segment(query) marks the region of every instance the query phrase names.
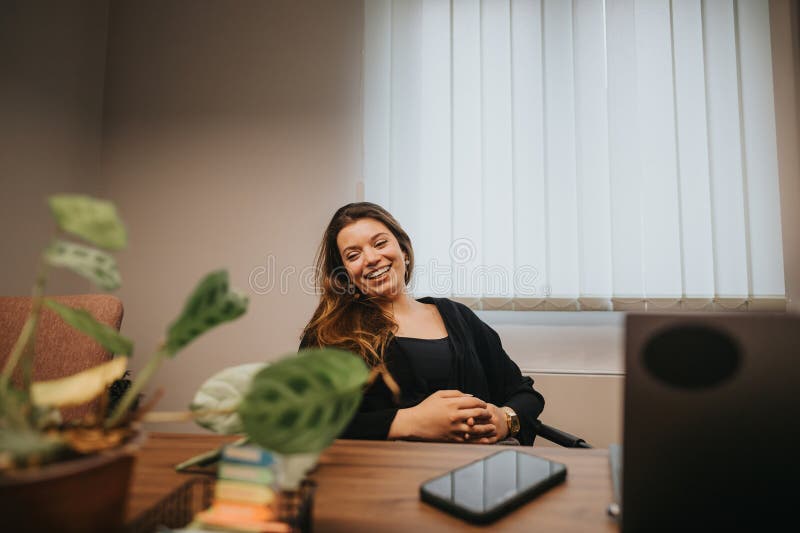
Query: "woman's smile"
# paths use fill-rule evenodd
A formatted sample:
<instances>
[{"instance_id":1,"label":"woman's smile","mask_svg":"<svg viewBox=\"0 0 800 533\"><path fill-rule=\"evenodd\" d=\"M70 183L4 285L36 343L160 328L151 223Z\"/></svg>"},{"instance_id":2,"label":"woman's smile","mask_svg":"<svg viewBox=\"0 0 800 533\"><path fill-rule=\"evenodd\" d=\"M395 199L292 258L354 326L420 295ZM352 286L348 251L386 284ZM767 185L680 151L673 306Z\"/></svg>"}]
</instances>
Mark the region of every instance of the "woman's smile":
<instances>
[{"instance_id":1,"label":"woman's smile","mask_svg":"<svg viewBox=\"0 0 800 533\"><path fill-rule=\"evenodd\" d=\"M372 271L365 276L368 280L375 281L384 278L391 268L392 264L379 268Z\"/></svg>"}]
</instances>

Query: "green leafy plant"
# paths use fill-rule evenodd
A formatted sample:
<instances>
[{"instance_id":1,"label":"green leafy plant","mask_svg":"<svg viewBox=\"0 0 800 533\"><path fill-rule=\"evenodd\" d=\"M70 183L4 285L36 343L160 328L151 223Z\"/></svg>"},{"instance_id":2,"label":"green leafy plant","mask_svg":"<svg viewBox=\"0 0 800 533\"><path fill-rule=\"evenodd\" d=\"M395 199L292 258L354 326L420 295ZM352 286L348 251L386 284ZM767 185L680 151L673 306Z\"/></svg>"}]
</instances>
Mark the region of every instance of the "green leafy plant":
<instances>
[{"instance_id":1,"label":"green leafy plant","mask_svg":"<svg viewBox=\"0 0 800 533\"><path fill-rule=\"evenodd\" d=\"M246 434L251 441L277 453L278 474L277 483L283 491L297 491L306 474L316 463L320 454L341 432L350 421L361 401L363 389L370 377L365 362L351 353L335 349L303 350L297 356L288 356L277 363L264 368L255 375L249 389L238 410Z\"/></svg>"},{"instance_id":2,"label":"green leafy plant","mask_svg":"<svg viewBox=\"0 0 800 533\"><path fill-rule=\"evenodd\" d=\"M130 432L130 422L141 415L131 410L141 392L166 358L174 358L179 351L211 328L239 317L247 311L248 299L242 294L230 289L227 271L221 270L212 272L203 278L193 291L181 313L168 329L165 341L151 357L108 415L102 411L68 426L61 423L58 408L84 404L107 394L108 387L125 374L134 344L115 329L99 322L85 310L71 308L45 296L49 268L65 268L87 279L102 290L113 290L121 286L121 278L114 258L109 252L123 249L127 243L127 232L113 203L87 196L63 194L49 197L48 204L57 226L57 235L42 253L32 292L32 307L19 336L0 374L0 469L51 461L75 452L85 453L116 445ZM32 382L34 359L34 338L43 306L52 310L68 325L93 339L117 356L112 360L64 378L39 382ZM22 386L15 385L11 378L18 366L22 368ZM84 243L69 241L69 237L81 239Z\"/></svg>"},{"instance_id":3,"label":"green leafy plant","mask_svg":"<svg viewBox=\"0 0 800 533\"><path fill-rule=\"evenodd\" d=\"M201 385L190 407L194 420L201 426L222 434L244 434L244 439L273 452L276 456L278 487L284 491L296 491L305 475L316 463L320 454L341 432L352 418L362 398L364 387L379 374L377 370L369 372L362 359L349 352L335 349L309 349L285 355L272 364L257 363L230 367L218 372ZM197 456L179 465L178 469L206 463L219 456L220 449Z\"/></svg>"},{"instance_id":4,"label":"green leafy plant","mask_svg":"<svg viewBox=\"0 0 800 533\"><path fill-rule=\"evenodd\" d=\"M265 448L285 455L320 452L331 443L351 419L361 400L363 387L368 377L368 370L361 359L348 352L333 349L305 350L298 355L287 357L261 370L254 376L249 389L238 410L245 432L252 441Z\"/></svg>"}]
</instances>

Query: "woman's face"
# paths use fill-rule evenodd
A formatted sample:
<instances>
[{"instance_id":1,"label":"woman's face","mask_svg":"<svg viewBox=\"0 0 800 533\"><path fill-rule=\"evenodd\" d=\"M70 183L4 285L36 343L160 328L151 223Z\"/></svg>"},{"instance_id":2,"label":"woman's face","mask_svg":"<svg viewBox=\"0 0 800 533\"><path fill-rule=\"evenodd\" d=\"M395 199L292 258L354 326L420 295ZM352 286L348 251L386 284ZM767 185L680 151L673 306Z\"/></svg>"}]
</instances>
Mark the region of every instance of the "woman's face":
<instances>
[{"instance_id":1,"label":"woman's face","mask_svg":"<svg viewBox=\"0 0 800 533\"><path fill-rule=\"evenodd\" d=\"M380 221L370 218L362 218L344 227L337 236L337 244L342 261L351 280L363 294L377 296L392 300L402 294L404 288L405 256L397 240L390 230Z\"/></svg>"}]
</instances>

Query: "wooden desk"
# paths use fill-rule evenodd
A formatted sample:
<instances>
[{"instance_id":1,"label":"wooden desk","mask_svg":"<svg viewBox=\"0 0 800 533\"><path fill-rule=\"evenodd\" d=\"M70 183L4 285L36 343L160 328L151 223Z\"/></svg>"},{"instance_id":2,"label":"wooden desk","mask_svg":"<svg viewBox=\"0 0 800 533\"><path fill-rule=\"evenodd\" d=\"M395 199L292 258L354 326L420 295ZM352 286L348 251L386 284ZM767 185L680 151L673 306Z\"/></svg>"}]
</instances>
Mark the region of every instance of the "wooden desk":
<instances>
[{"instance_id":1,"label":"wooden desk","mask_svg":"<svg viewBox=\"0 0 800 533\"><path fill-rule=\"evenodd\" d=\"M215 435L204 435L161 433L150 433L138 455L130 490L125 522L129 523L156 505L164 498L189 480L196 474L176 473L173 466L189 458L216 448L227 442L237 440L233 437L223 437Z\"/></svg>"},{"instance_id":2,"label":"wooden desk","mask_svg":"<svg viewBox=\"0 0 800 533\"><path fill-rule=\"evenodd\" d=\"M322 456L318 467L312 476L318 484L313 511L314 531L320 533L331 531L406 531L416 527L422 531L485 531L427 505L419 500L419 484L451 469L500 450L499 446L400 442L353 441L341 440L335 442ZM567 464L567 481L494 523L490 529L501 531L618 531L617 525L604 513L612 495L607 451L523 447L519 450ZM190 477L173 471L174 464L234 439L215 436L151 433L139 457L132 486L128 518L133 519Z\"/></svg>"}]
</instances>

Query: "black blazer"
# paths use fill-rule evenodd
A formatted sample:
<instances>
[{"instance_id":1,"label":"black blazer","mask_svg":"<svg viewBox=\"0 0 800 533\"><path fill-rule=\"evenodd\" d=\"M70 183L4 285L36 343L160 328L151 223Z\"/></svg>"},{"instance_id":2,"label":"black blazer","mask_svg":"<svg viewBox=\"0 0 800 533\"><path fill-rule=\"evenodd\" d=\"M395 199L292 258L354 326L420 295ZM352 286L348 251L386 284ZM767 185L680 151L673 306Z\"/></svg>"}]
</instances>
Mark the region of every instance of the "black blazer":
<instances>
[{"instance_id":1,"label":"black blazer","mask_svg":"<svg viewBox=\"0 0 800 533\"><path fill-rule=\"evenodd\" d=\"M476 316L474 312L464 305L444 298L428 298L419 299L422 303L435 304L444 322L450 341L453 357L448 387L462 391L499 406L509 406L518 414L520 421L520 431L517 437L521 444L532 445L535 437L534 424L544 407L544 397L533 388L533 379L522 375L518 367L504 351L498 334ZM429 390L424 376L417 373L397 342L393 340L388 344L384 357L387 368L400 387L401 394L399 405L393 401L391 392L379 378L366 390L359 408L353 419L339 437L343 438L385 440L398 409L415 406L426 398ZM299 348L308 347L304 339Z\"/></svg>"}]
</instances>

